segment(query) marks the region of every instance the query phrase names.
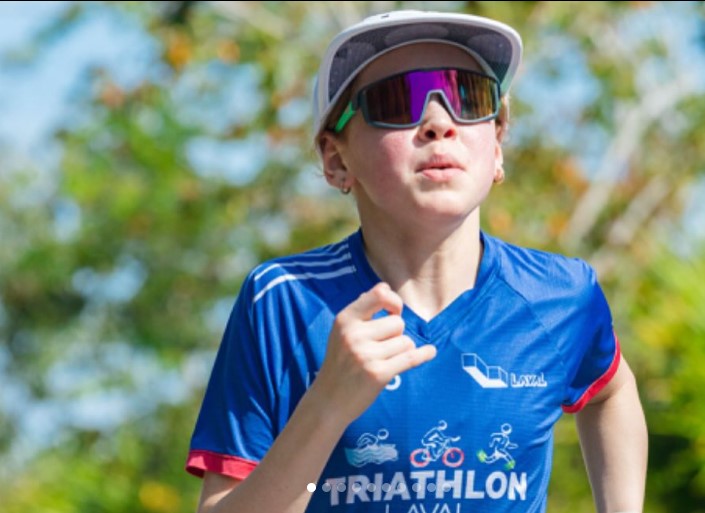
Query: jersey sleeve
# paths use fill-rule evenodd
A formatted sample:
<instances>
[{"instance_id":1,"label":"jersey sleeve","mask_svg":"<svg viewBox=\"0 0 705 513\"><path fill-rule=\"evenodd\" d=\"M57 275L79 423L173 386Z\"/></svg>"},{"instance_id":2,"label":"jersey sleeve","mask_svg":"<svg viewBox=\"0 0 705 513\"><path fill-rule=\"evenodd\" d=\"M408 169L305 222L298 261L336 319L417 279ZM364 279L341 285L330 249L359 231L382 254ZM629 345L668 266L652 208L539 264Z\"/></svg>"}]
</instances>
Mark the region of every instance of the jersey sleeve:
<instances>
[{"instance_id":1,"label":"jersey sleeve","mask_svg":"<svg viewBox=\"0 0 705 513\"><path fill-rule=\"evenodd\" d=\"M582 263L587 281L584 289L579 295L579 306L570 339L573 343L565 350L565 359L568 371L566 392L562 407L566 413L575 413L581 410L614 376L620 361L620 350L619 343L613 328L611 312L604 295L597 281L594 270L586 264Z\"/></svg>"},{"instance_id":2,"label":"jersey sleeve","mask_svg":"<svg viewBox=\"0 0 705 513\"><path fill-rule=\"evenodd\" d=\"M186 467L187 471L201 478L206 470L243 480L258 464L274 441L274 431L272 418L274 389L271 378L267 370L267 357L264 346L255 333L251 307L251 288L246 280L232 311L217 354L191 441Z\"/></svg>"}]
</instances>

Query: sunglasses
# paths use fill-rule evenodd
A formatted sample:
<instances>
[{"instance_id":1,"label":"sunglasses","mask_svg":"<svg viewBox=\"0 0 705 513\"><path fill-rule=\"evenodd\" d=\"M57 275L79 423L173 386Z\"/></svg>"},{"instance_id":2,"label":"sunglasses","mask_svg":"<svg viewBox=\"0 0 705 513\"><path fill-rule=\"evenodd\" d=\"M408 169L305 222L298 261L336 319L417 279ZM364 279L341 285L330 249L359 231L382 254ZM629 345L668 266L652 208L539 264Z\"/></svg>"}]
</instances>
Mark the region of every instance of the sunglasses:
<instances>
[{"instance_id":1,"label":"sunglasses","mask_svg":"<svg viewBox=\"0 0 705 513\"><path fill-rule=\"evenodd\" d=\"M342 114L334 128L335 133L340 133L351 119L357 110L361 110L366 123L374 127L387 128L409 128L421 124L430 96L438 93L451 117L458 123L465 124L477 123L493 119L498 115L500 107L499 82L493 77L469 70L453 68L439 68L406 71L383 79L366 86L356 93Z\"/></svg>"}]
</instances>

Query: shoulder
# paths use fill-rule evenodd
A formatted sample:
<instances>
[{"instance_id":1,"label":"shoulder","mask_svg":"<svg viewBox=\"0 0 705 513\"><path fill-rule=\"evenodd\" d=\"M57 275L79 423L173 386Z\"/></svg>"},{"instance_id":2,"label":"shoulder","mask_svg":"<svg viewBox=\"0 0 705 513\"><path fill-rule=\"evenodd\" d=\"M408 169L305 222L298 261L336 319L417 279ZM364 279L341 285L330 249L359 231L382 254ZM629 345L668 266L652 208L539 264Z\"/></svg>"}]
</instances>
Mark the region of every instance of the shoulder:
<instances>
[{"instance_id":1,"label":"shoulder","mask_svg":"<svg viewBox=\"0 0 705 513\"><path fill-rule=\"evenodd\" d=\"M486 243L497 256L500 278L511 288L526 298L535 300L544 297L556 297L569 296L576 300L583 295L590 296L597 283L594 269L584 260L550 252L514 245L493 237L485 235Z\"/></svg>"},{"instance_id":2,"label":"shoulder","mask_svg":"<svg viewBox=\"0 0 705 513\"><path fill-rule=\"evenodd\" d=\"M506 293L519 300L525 305L548 331L566 343L586 338L585 334L611 327L612 321L610 308L599 284L594 269L584 260L544 251L516 246L497 239L490 239L489 243L499 261L497 275L500 282L504 284Z\"/></svg>"},{"instance_id":3,"label":"shoulder","mask_svg":"<svg viewBox=\"0 0 705 513\"><path fill-rule=\"evenodd\" d=\"M353 273L354 269L350 248L349 237L341 241L300 253L279 257L263 262L252 269L246 277L241 293L247 295L252 305L267 297L274 297L300 290L304 284L310 289L312 284L316 288L324 284L332 285L336 278L345 277Z\"/></svg>"}]
</instances>

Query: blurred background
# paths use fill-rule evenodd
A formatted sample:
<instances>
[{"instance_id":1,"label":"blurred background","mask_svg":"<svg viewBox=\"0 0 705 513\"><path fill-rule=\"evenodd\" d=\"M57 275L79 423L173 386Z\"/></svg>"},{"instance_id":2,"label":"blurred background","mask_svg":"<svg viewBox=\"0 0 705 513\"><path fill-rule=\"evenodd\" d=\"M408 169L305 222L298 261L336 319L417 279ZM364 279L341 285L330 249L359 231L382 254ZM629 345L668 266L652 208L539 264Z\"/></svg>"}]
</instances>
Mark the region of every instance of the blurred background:
<instances>
[{"instance_id":1,"label":"blurred background","mask_svg":"<svg viewBox=\"0 0 705 513\"><path fill-rule=\"evenodd\" d=\"M506 182L494 190L483 209L484 230L511 242L584 258L596 268L614 313L616 329L639 383L651 435L647 513L705 513L705 129L705 7L701 2L211 2L0 2L0 512L194 512L201 482L183 471L189 440L221 333L244 275L260 260L332 242L356 229L353 201L326 186L310 140L311 81L327 42L339 29L374 13L403 7L487 15L513 25L525 39L525 59L513 87L513 126L505 146ZM558 425L548 512L588 513L594 511L572 417L566 416Z\"/></svg>"}]
</instances>

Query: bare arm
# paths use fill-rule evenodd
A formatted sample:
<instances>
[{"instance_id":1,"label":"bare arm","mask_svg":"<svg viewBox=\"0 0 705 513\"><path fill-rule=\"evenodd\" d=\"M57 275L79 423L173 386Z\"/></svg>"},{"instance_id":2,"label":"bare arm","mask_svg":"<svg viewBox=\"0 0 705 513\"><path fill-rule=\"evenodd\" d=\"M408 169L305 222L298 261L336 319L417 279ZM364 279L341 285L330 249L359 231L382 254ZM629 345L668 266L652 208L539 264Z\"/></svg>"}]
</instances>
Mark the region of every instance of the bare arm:
<instances>
[{"instance_id":1,"label":"bare arm","mask_svg":"<svg viewBox=\"0 0 705 513\"><path fill-rule=\"evenodd\" d=\"M318 401L312 388L303 398L286 427L261 462L244 481L208 472L204 478L199 507L199 513L234 512L240 513L253 512L303 512L311 498L306 485L311 482L316 482L332 450L346 426L322 409L323 400Z\"/></svg>"},{"instance_id":2,"label":"bare arm","mask_svg":"<svg viewBox=\"0 0 705 513\"><path fill-rule=\"evenodd\" d=\"M336 444L349 424L367 409L388 382L397 374L428 361L435 356L435 348L431 346L416 348L414 342L403 334L404 324L400 314L403 306L401 298L385 284L379 284L346 307L337 317L329 340L325 360L313 384L303 397L286 426L260 463L244 481L209 473L205 476L198 513L303 513L310 500L309 483L316 483ZM381 319L372 319L373 314L383 309L391 314Z\"/></svg>"},{"instance_id":3,"label":"bare arm","mask_svg":"<svg viewBox=\"0 0 705 513\"><path fill-rule=\"evenodd\" d=\"M644 498L648 443L646 425L633 373L623 358L615 375L600 393L594 397L576 417L583 455L592 487L596 508L599 513L616 513L621 512L638 513L642 511Z\"/></svg>"}]
</instances>

